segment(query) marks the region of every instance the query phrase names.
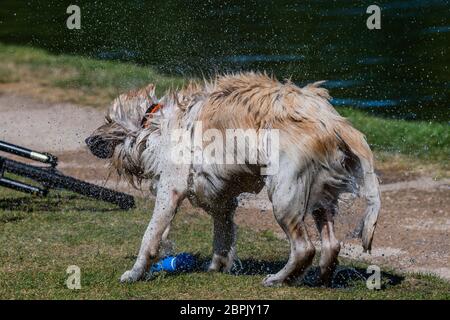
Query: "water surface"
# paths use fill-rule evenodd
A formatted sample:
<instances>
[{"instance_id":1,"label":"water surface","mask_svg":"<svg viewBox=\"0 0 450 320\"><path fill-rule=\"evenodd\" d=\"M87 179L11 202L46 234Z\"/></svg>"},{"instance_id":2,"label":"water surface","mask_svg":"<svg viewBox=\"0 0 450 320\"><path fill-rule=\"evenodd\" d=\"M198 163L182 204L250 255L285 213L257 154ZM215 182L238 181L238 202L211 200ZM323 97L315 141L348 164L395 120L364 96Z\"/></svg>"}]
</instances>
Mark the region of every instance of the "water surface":
<instances>
[{"instance_id":1,"label":"water surface","mask_svg":"<svg viewBox=\"0 0 450 320\"><path fill-rule=\"evenodd\" d=\"M216 72L248 70L265 70L282 78L290 78L298 84L325 79L337 106L350 106L388 117L396 117L413 120L422 119L444 122L450 121L450 3L444 0L420 1L376 1L382 10L381 30L368 30L366 26L366 9L374 1L322 1L263 0L253 1L196 1L178 0L86 1L36 0L30 1L2 0L0 11L0 41L42 47L56 53L81 54L101 59L122 60L157 66L162 72L187 76L207 75ZM73 2L81 6L82 29L69 31L66 27L66 7Z\"/></svg>"}]
</instances>

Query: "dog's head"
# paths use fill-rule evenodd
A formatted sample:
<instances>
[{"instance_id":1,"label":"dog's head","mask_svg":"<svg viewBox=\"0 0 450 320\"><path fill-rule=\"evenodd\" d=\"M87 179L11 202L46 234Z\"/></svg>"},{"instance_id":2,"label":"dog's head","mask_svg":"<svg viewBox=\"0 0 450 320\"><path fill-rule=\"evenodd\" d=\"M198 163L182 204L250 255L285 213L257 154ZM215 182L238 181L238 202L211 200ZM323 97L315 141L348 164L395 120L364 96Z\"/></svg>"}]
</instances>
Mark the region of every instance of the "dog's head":
<instances>
[{"instance_id":1,"label":"dog's head","mask_svg":"<svg viewBox=\"0 0 450 320\"><path fill-rule=\"evenodd\" d=\"M122 94L114 100L109 108L105 117L105 123L94 131L85 141L86 144L90 150L96 157L104 159L112 158L117 146L124 143L125 139L130 136L141 130L141 123L146 111L148 107L157 102L155 94L155 86L151 84L146 87L138 90L132 91Z\"/></svg>"}]
</instances>

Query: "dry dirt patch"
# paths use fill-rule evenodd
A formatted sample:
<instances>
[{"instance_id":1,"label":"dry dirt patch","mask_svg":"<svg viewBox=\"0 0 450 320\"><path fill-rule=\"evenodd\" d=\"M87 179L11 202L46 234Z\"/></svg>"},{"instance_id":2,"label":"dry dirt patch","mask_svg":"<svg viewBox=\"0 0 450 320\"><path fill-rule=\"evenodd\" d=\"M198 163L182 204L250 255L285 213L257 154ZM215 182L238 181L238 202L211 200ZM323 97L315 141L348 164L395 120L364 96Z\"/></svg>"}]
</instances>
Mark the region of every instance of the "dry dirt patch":
<instances>
[{"instance_id":1,"label":"dry dirt patch","mask_svg":"<svg viewBox=\"0 0 450 320\"><path fill-rule=\"evenodd\" d=\"M404 271L417 271L434 273L450 280L450 186L448 181L430 183L429 178L420 178L412 183L383 185L384 189L391 190L382 192L382 206L373 245L374 249L371 255L362 252L362 248L359 240L351 239L348 235L356 226L365 208L361 200L348 200L340 203L340 212L336 219L336 232L343 245L341 256L360 259L370 262L395 268ZM279 238L285 238L284 234L273 218L270 203L264 194L258 195L246 195L241 203L242 207L238 211L236 217L238 224L249 225L258 230L272 230ZM308 228L313 239L319 248L319 237L311 217L307 217Z\"/></svg>"},{"instance_id":2,"label":"dry dirt patch","mask_svg":"<svg viewBox=\"0 0 450 320\"><path fill-rule=\"evenodd\" d=\"M38 151L58 152L73 151L78 151L84 147L84 140L103 120L103 111L88 107L81 108L71 104L45 104L29 98L12 95L0 95L0 139L13 143L29 147Z\"/></svg>"}]
</instances>

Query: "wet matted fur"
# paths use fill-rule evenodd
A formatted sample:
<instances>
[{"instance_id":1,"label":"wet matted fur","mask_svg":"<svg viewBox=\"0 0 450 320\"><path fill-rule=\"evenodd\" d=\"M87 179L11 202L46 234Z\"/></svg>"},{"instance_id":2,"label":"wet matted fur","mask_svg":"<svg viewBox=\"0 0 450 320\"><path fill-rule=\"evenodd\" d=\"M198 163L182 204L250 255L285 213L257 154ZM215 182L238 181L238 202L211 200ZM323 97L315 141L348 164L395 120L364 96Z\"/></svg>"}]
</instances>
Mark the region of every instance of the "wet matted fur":
<instances>
[{"instance_id":1,"label":"wet matted fur","mask_svg":"<svg viewBox=\"0 0 450 320\"><path fill-rule=\"evenodd\" d=\"M265 278L264 285L275 285L286 283L302 275L311 264L315 251L304 222L305 214L312 214L321 235L322 246L320 262L321 278L324 284L329 284L337 262L340 245L334 234L333 219L337 211L337 199L342 192L352 192L367 199L367 210L357 233L361 236L364 249L370 250L380 207L380 197L378 181L374 171L373 155L363 135L337 113L330 103L328 91L317 82L301 88L288 81L284 83L264 74L250 72L244 73L221 75L209 81L192 81L182 89L169 91L160 99L156 98L153 85L124 94L115 99L108 111L105 124L95 131L86 141L92 153L103 158L110 158L116 171L135 185L143 180L150 180L156 197L155 209L142 241L138 256L133 268L122 275L121 281L130 282L142 279L150 264L156 261L161 242L167 237L171 222L180 204L186 197L195 205L204 209L213 217L214 227L213 256L209 271L230 270L235 256L235 228L233 217L237 204L236 197L243 192L259 192L265 185L272 203L275 218L287 235L291 245L291 253L285 267L276 274ZM204 130L213 129L223 133L228 129L278 130L279 134L279 169L275 174L263 176L259 170L268 163L244 164L181 164L170 161L171 146L170 133L176 130L184 131L191 135L199 122ZM149 106L155 103L163 104L163 108L150 115L144 129L141 122ZM234 150L243 153L246 158L245 150Z\"/></svg>"}]
</instances>

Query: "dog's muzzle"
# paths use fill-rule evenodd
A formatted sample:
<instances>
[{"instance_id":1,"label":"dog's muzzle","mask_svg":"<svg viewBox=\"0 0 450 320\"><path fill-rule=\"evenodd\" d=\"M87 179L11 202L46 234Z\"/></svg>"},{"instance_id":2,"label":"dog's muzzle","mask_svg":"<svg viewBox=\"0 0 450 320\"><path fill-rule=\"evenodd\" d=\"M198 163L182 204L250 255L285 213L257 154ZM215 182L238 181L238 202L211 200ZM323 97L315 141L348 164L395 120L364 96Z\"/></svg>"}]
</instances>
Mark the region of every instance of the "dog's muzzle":
<instances>
[{"instance_id":1,"label":"dog's muzzle","mask_svg":"<svg viewBox=\"0 0 450 320\"><path fill-rule=\"evenodd\" d=\"M93 155L97 157L102 159L111 158L114 150L112 142L103 139L99 136L91 136L86 139L85 142L88 147Z\"/></svg>"}]
</instances>

